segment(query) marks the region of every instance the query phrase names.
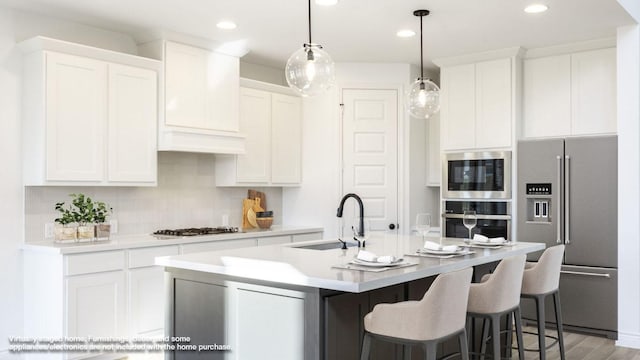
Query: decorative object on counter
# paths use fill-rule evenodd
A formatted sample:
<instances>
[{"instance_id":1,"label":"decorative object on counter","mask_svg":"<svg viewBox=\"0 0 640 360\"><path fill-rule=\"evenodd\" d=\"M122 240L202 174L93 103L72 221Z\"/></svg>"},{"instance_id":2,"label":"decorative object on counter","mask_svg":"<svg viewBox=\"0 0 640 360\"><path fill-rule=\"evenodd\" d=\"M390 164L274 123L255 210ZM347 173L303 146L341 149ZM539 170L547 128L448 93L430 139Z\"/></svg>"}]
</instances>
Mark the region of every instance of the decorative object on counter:
<instances>
[{"instance_id":1,"label":"decorative object on counter","mask_svg":"<svg viewBox=\"0 0 640 360\"><path fill-rule=\"evenodd\" d=\"M257 212L256 215L256 220L257 224L260 229L270 229L271 226L273 222L273 211L265 211L261 212Z\"/></svg>"},{"instance_id":2,"label":"decorative object on counter","mask_svg":"<svg viewBox=\"0 0 640 360\"><path fill-rule=\"evenodd\" d=\"M308 0L308 22L309 42L303 44L303 48L296 51L291 55L286 64L285 69L285 74L288 85L293 89L297 91L303 96L313 96L324 92L332 86L335 80L335 68L334 63L329 54L324 51L322 45L313 43L311 33L311 0Z\"/></svg>"},{"instance_id":3,"label":"decorative object on counter","mask_svg":"<svg viewBox=\"0 0 640 360\"><path fill-rule=\"evenodd\" d=\"M420 17L420 77L411 84L407 96L407 109L412 116L428 119L432 115L436 113L440 110L440 88L430 79L425 79L423 71L424 67L423 62L423 17L430 14L430 10L414 10L413 15Z\"/></svg>"},{"instance_id":4,"label":"decorative object on counter","mask_svg":"<svg viewBox=\"0 0 640 360\"><path fill-rule=\"evenodd\" d=\"M80 241L108 240L110 232L110 225L105 223L108 215L112 210L108 205L100 201L95 202L89 197L82 194L69 194L72 199L71 205L65 207L65 202L57 202L54 209L62 215L53 221L61 226L55 227L55 242Z\"/></svg>"},{"instance_id":5,"label":"decorative object on counter","mask_svg":"<svg viewBox=\"0 0 640 360\"><path fill-rule=\"evenodd\" d=\"M242 226L243 230L259 228L265 230L270 228L273 221L273 211L266 211L266 195L262 192L249 189L248 192L248 198L243 199L243 206L242 215L243 213Z\"/></svg>"}]
</instances>

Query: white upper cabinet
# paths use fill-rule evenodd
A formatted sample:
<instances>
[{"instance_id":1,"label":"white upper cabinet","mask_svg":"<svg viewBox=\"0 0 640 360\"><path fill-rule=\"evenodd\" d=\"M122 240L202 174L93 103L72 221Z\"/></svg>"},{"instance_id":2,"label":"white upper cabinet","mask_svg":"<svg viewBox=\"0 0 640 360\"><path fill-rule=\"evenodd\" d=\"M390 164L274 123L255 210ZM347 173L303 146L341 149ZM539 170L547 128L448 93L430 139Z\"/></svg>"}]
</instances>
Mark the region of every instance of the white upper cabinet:
<instances>
[{"instance_id":1,"label":"white upper cabinet","mask_svg":"<svg viewBox=\"0 0 640 360\"><path fill-rule=\"evenodd\" d=\"M239 132L239 57L225 54L203 48L165 40L158 40L138 46L142 54L164 61L164 75L161 89L163 102L158 131L158 146L160 151L178 151L225 154L240 154L244 152L244 135Z\"/></svg>"},{"instance_id":2,"label":"white upper cabinet","mask_svg":"<svg viewBox=\"0 0 640 360\"><path fill-rule=\"evenodd\" d=\"M44 126L46 137L44 149L44 165L46 166L45 181L84 181L101 182L104 177L105 136L107 109L107 64L103 62L81 57L56 53L41 54L46 60L46 80L38 85L45 86L45 117ZM24 166L37 166L42 164L31 163Z\"/></svg>"},{"instance_id":3,"label":"white upper cabinet","mask_svg":"<svg viewBox=\"0 0 640 360\"><path fill-rule=\"evenodd\" d=\"M476 84L476 102L475 111L476 127L475 131L476 137L475 148L510 147L512 134L512 104L513 84L512 80L511 59L500 59L498 60L481 62L476 64L475 80Z\"/></svg>"},{"instance_id":4,"label":"white upper cabinet","mask_svg":"<svg viewBox=\"0 0 640 360\"><path fill-rule=\"evenodd\" d=\"M237 160L236 173L238 182L251 183L267 183L270 179L270 168L271 158L269 149L271 144L271 112L272 108L271 99L271 94L264 91L247 88L242 88L240 91L241 102L240 123L247 140L245 144L246 153L241 155L237 155Z\"/></svg>"},{"instance_id":5,"label":"white upper cabinet","mask_svg":"<svg viewBox=\"0 0 640 360\"><path fill-rule=\"evenodd\" d=\"M23 168L25 185L86 185L97 186L112 185L135 186L156 186L157 169L157 71L160 67L159 61L38 37L19 44L26 53L24 67Z\"/></svg>"},{"instance_id":6,"label":"white upper cabinet","mask_svg":"<svg viewBox=\"0 0 640 360\"><path fill-rule=\"evenodd\" d=\"M466 150L496 148L507 148L512 146L514 120L514 105L515 83L514 70L515 56L510 57L462 64L446 65L446 59L441 69L442 102L441 111L442 150Z\"/></svg>"},{"instance_id":7,"label":"white upper cabinet","mask_svg":"<svg viewBox=\"0 0 640 360\"><path fill-rule=\"evenodd\" d=\"M525 137L559 136L568 135L570 131L571 105L571 90L570 67L571 61L569 55L562 55L542 58L524 60L524 94L523 107L524 113L523 120Z\"/></svg>"},{"instance_id":8,"label":"white upper cabinet","mask_svg":"<svg viewBox=\"0 0 640 360\"><path fill-rule=\"evenodd\" d=\"M616 54L615 47L566 54L527 59L524 64L524 136L528 138L579 135L615 133L617 128L616 117Z\"/></svg>"},{"instance_id":9,"label":"white upper cabinet","mask_svg":"<svg viewBox=\"0 0 640 360\"><path fill-rule=\"evenodd\" d=\"M290 90L280 86L243 79L244 84L240 91L240 130L246 137L246 153L239 155L232 155L220 156L216 157L216 185L221 186L238 186L249 185L278 186L299 185L301 181L301 165L302 102L300 97L285 94Z\"/></svg>"},{"instance_id":10,"label":"white upper cabinet","mask_svg":"<svg viewBox=\"0 0 640 360\"><path fill-rule=\"evenodd\" d=\"M425 121L428 121L428 139L427 162L427 186L440 186L441 182L441 174L442 168L440 146L440 116L436 114Z\"/></svg>"},{"instance_id":11,"label":"white upper cabinet","mask_svg":"<svg viewBox=\"0 0 640 360\"><path fill-rule=\"evenodd\" d=\"M275 93L271 95L272 99L271 124L271 182L279 184L299 184L301 181L301 170L302 160L301 156L302 116L302 103L301 98L292 96Z\"/></svg>"},{"instance_id":12,"label":"white upper cabinet","mask_svg":"<svg viewBox=\"0 0 640 360\"><path fill-rule=\"evenodd\" d=\"M573 135L612 133L617 132L616 109L616 48L608 48L599 50L572 54L571 59L571 127Z\"/></svg>"},{"instance_id":13,"label":"white upper cabinet","mask_svg":"<svg viewBox=\"0 0 640 360\"><path fill-rule=\"evenodd\" d=\"M156 72L150 70L115 64L109 64L108 128L108 169L107 174L109 182L144 182L155 183L157 175L157 142L155 134L157 133L157 77Z\"/></svg>"},{"instance_id":14,"label":"white upper cabinet","mask_svg":"<svg viewBox=\"0 0 640 360\"><path fill-rule=\"evenodd\" d=\"M443 142L442 146L444 150L455 149L467 149L475 147L475 64L462 65L449 67L441 69L442 100L441 113L443 137Z\"/></svg>"}]
</instances>

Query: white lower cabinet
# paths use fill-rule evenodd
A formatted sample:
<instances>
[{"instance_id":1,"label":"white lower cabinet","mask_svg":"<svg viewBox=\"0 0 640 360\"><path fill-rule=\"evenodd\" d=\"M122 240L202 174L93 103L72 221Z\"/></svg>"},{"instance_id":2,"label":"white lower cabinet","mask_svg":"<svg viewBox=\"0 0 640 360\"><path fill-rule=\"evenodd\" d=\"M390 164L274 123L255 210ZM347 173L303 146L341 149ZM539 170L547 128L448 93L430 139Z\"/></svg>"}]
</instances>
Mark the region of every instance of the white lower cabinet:
<instances>
[{"instance_id":1,"label":"white lower cabinet","mask_svg":"<svg viewBox=\"0 0 640 360\"><path fill-rule=\"evenodd\" d=\"M129 337L154 337L164 335L164 325L165 303L164 289L165 285L164 278L164 268L154 265L155 257L177 255L181 252L178 245L135 249L128 250L128 281L129 333Z\"/></svg>"},{"instance_id":2,"label":"white lower cabinet","mask_svg":"<svg viewBox=\"0 0 640 360\"><path fill-rule=\"evenodd\" d=\"M126 277L125 270L73 276L66 278L67 316L67 336L74 337L84 337L90 335L96 337L110 337L125 336L127 332L126 327Z\"/></svg>"},{"instance_id":3,"label":"white lower cabinet","mask_svg":"<svg viewBox=\"0 0 640 360\"><path fill-rule=\"evenodd\" d=\"M277 236L255 236L251 238L136 248L107 251L96 251L77 254L63 254L51 252L24 251L24 282L25 334L35 338L88 337L139 338L164 336L166 296L164 267L154 266L156 257L237 248L280 244L303 240L317 240L322 238L322 232ZM99 353L74 353L51 352L47 353L24 353L24 359L83 359L95 356ZM122 359L126 353L104 353L100 359ZM145 354L145 359L162 358L162 354Z\"/></svg>"}]
</instances>

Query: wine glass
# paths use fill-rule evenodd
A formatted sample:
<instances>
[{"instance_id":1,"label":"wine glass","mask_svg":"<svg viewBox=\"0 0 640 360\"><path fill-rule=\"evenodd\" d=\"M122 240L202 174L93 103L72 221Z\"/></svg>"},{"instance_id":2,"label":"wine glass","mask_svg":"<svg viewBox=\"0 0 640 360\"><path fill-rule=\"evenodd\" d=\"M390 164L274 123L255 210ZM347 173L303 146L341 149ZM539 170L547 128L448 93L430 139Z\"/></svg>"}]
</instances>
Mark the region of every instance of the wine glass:
<instances>
[{"instance_id":1,"label":"wine glass","mask_svg":"<svg viewBox=\"0 0 640 360\"><path fill-rule=\"evenodd\" d=\"M469 240L471 240L472 236L472 228L474 228L477 224L477 219L476 212L471 210L467 210L469 211L464 211L463 218L463 225L468 229L469 233Z\"/></svg>"},{"instance_id":2,"label":"wine glass","mask_svg":"<svg viewBox=\"0 0 640 360\"><path fill-rule=\"evenodd\" d=\"M425 237L428 233L431 227L431 218L430 214L426 213L420 213L416 215L416 223L415 228L418 233L422 235L423 241L425 240Z\"/></svg>"},{"instance_id":3,"label":"wine glass","mask_svg":"<svg viewBox=\"0 0 640 360\"><path fill-rule=\"evenodd\" d=\"M363 247L365 247L366 241L370 238L371 234L370 223L368 219L363 219L363 231L361 231L360 226L360 217L354 217L354 224L352 228L354 235L354 239L361 241ZM364 235L359 235L362 233Z\"/></svg>"}]
</instances>

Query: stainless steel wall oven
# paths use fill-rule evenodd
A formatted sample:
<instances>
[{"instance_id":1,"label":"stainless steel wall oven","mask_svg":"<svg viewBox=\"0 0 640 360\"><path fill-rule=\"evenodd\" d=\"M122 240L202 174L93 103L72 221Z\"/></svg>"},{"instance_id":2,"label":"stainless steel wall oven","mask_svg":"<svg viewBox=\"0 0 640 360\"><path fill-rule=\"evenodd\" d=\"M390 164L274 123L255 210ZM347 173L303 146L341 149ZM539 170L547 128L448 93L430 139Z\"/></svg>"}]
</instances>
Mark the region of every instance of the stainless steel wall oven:
<instances>
[{"instance_id":1,"label":"stainless steel wall oven","mask_svg":"<svg viewBox=\"0 0 640 360\"><path fill-rule=\"evenodd\" d=\"M464 211L472 210L476 212L477 224L472 230L472 234L481 234L491 238L498 237L503 237L509 241L511 238L511 203L504 201L457 201L448 200L443 202L443 222L444 224L443 235L447 237L468 238L469 234L468 230L463 224L463 217Z\"/></svg>"}]
</instances>

